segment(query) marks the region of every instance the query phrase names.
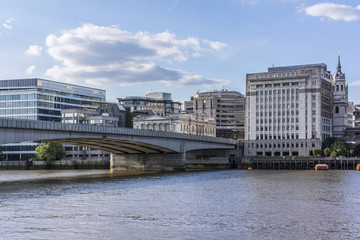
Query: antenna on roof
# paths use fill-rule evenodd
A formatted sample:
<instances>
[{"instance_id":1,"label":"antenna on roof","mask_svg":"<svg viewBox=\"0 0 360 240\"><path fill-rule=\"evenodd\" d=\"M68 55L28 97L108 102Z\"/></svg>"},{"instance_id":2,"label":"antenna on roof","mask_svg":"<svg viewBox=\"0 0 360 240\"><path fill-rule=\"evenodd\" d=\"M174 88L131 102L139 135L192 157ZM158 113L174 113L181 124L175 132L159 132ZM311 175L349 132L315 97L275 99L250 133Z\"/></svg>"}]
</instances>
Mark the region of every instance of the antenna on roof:
<instances>
[{"instance_id":1,"label":"antenna on roof","mask_svg":"<svg viewBox=\"0 0 360 240\"><path fill-rule=\"evenodd\" d=\"M274 64L272 64L272 67L274 67Z\"/></svg>"}]
</instances>

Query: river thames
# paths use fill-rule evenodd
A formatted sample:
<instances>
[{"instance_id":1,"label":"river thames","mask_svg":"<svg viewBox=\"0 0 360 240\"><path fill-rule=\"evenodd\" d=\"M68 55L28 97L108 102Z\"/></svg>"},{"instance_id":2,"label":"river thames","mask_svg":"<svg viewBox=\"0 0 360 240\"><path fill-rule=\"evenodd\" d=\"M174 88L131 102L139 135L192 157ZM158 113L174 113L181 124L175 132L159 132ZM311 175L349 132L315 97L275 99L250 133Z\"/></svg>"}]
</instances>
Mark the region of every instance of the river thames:
<instances>
[{"instance_id":1,"label":"river thames","mask_svg":"<svg viewBox=\"0 0 360 240\"><path fill-rule=\"evenodd\" d=\"M360 239L360 195L359 190L360 172L352 171L306 171L228 170L226 171L188 172L134 176L122 176L111 174L107 171L0 171L0 239Z\"/></svg>"}]
</instances>

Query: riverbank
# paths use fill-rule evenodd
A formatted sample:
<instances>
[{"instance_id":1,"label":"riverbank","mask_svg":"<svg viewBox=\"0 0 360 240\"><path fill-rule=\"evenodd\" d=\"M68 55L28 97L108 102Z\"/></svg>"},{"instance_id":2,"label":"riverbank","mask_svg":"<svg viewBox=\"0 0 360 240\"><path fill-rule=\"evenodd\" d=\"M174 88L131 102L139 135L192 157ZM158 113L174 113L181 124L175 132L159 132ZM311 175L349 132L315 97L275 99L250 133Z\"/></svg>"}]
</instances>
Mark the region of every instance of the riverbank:
<instances>
[{"instance_id":1,"label":"riverbank","mask_svg":"<svg viewBox=\"0 0 360 240\"><path fill-rule=\"evenodd\" d=\"M329 169L336 170L356 170L356 166L360 163L360 158L330 158L296 157L285 157L281 158L267 157L268 158L262 157L255 157L245 160L251 165L252 169L277 170L313 170L317 164L328 164Z\"/></svg>"},{"instance_id":2,"label":"riverbank","mask_svg":"<svg viewBox=\"0 0 360 240\"><path fill-rule=\"evenodd\" d=\"M315 169L316 164L328 164L329 169L338 170L356 170L357 164L360 164L360 158L324 158L302 157L249 157L245 158L235 157L230 157L228 162L223 161L219 162L194 161L190 161L186 163L185 171L217 170L234 169L247 169L280 170L311 170ZM45 169L64 170L92 170L99 169L110 170L110 160L58 160L48 164L44 161L0 161L0 170L41 170ZM135 169L130 169L129 171L137 170Z\"/></svg>"}]
</instances>

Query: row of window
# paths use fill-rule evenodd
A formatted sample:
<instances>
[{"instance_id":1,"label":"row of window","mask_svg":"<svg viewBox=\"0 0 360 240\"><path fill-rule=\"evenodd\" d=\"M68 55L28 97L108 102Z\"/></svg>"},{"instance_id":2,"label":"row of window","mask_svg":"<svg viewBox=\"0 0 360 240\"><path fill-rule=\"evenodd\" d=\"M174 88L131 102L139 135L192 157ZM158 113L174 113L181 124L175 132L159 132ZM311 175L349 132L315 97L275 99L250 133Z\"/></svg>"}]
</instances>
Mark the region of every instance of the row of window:
<instances>
[{"instance_id":1,"label":"row of window","mask_svg":"<svg viewBox=\"0 0 360 240\"><path fill-rule=\"evenodd\" d=\"M256 91L256 96L271 95L275 95L288 94L289 96L290 92L292 94L299 94L299 89L275 89L273 90L268 90L260 91Z\"/></svg>"},{"instance_id":2,"label":"row of window","mask_svg":"<svg viewBox=\"0 0 360 240\"><path fill-rule=\"evenodd\" d=\"M31 94L23 94L7 95L0 95L0 101L7 101L26 100L30 100L37 99L37 94L33 93Z\"/></svg>"},{"instance_id":3,"label":"row of window","mask_svg":"<svg viewBox=\"0 0 360 240\"><path fill-rule=\"evenodd\" d=\"M286 119L284 118L283 117L281 122L281 118L275 119L277 118L261 119L257 119L256 123L259 124L259 123L261 124L266 123L264 124L271 123L269 124L273 123L277 123L276 122L278 119L278 123L290 123L291 120L291 124L292 123L296 122L297 123L299 122L299 118L298 117L294 118L294 117L291 118L287 117Z\"/></svg>"},{"instance_id":4,"label":"row of window","mask_svg":"<svg viewBox=\"0 0 360 240\"><path fill-rule=\"evenodd\" d=\"M29 108L20 108L16 109L0 109L0 116L3 115L14 115L31 114L41 114L52 115L61 116L61 111L48 109Z\"/></svg>"},{"instance_id":5,"label":"row of window","mask_svg":"<svg viewBox=\"0 0 360 240\"><path fill-rule=\"evenodd\" d=\"M256 117L270 117L275 116L273 117L280 116L294 116L294 115L298 116L299 114L299 110L291 110L284 111L285 110L281 111L276 111L270 112L272 111L266 112L256 112ZM316 113L316 110L313 110L313 115L317 114Z\"/></svg>"},{"instance_id":6,"label":"row of window","mask_svg":"<svg viewBox=\"0 0 360 240\"><path fill-rule=\"evenodd\" d=\"M256 136L256 140L265 140L270 139L268 140L275 139L299 139L299 133L283 133L281 134L276 134L272 135L264 134L257 134Z\"/></svg>"},{"instance_id":7,"label":"row of window","mask_svg":"<svg viewBox=\"0 0 360 240\"><path fill-rule=\"evenodd\" d=\"M287 131L285 130L290 131L299 130L299 125L277 125L279 126L274 125L270 125L268 126L256 126L256 130L257 132L260 131Z\"/></svg>"},{"instance_id":8,"label":"row of window","mask_svg":"<svg viewBox=\"0 0 360 240\"><path fill-rule=\"evenodd\" d=\"M299 76L299 72L297 71L291 71L291 72L275 73L256 74L256 78L274 78L279 77L277 78L284 77L290 77Z\"/></svg>"},{"instance_id":9,"label":"row of window","mask_svg":"<svg viewBox=\"0 0 360 240\"><path fill-rule=\"evenodd\" d=\"M27 100L36 100L34 99L49 101L53 103L56 102L73 104L88 105L92 106L94 105L98 105L98 103L92 101L97 100L95 99L87 100L73 99L56 96L52 96L39 94L34 93L32 94L25 94L5 95L0 95L0 101L8 101ZM0 103L3 104L5 103Z\"/></svg>"},{"instance_id":10,"label":"row of window","mask_svg":"<svg viewBox=\"0 0 360 240\"><path fill-rule=\"evenodd\" d=\"M47 116L31 115L15 115L10 117L13 119L22 119L33 120L46 121L50 121L61 122L61 117L55 116ZM7 117L5 116L0 116L1 117Z\"/></svg>"},{"instance_id":11,"label":"row of window","mask_svg":"<svg viewBox=\"0 0 360 240\"><path fill-rule=\"evenodd\" d=\"M279 97L281 96L275 97L275 96L273 97L269 96L269 98L265 97L266 98L259 97L261 98L256 98L256 103L261 103L266 102L264 103L270 102L274 102L279 101L277 102L284 101L282 102L288 101L289 103L290 99L292 101L296 100L294 101L299 101L299 96L293 97L295 96L291 96L291 98L288 94L288 96L284 97L286 96Z\"/></svg>"},{"instance_id":12,"label":"row of window","mask_svg":"<svg viewBox=\"0 0 360 240\"><path fill-rule=\"evenodd\" d=\"M283 108L281 109L299 108L299 103L293 103L293 101L290 105L290 103L274 104L264 104L266 105L260 104L261 105L257 104L256 106L256 110L261 110L269 108L270 111L272 108L276 109L276 108L280 109ZM316 107L316 103L315 104L314 102L313 107Z\"/></svg>"},{"instance_id":13,"label":"row of window","mask_svg":"<svg viewBox=\"0 0 360 240\"><path fill-rule=\"evenodd\" d=\"M91 96L79 95L72 93L57 92L55 91L40 89L26 89L27 92L28 91L36 91L40 93L33 93L27 94L23 93L25 90L17 91L13 90L10 92L19 92L19 94L4 95L0 95L0 101L7 101L26 100L41 99L51 101L60 101L55 99L60 97L61 96L65 96L69 97L64 99L74 98L73 101L79 101L79 99L87 99L93 101L105 101L105 98L93 97ZM8 90L0 90L0 92L8 92ZM52 95L58 95L56 96L50 96ZM41 93L45 93L46 94L41 94ZM44 95L47 94L49 95Z\"/></svg>"},{"instance_id":14,"label":"row of window","mask_svg":"<svg viewBox=\"0 0 360 240\"><path fill-rule=\"evenodd\" d=\"M307 147L307 143L297 143L299 142L293 143L282 143L279 142L275 143L255 143L257 144L251 143L251 147L253 148L255 148L253 147L262 149L265 148L299 148ZM313 141L312 143L312 147L315 147L315 143ZM250 144L248 146L250 149Z\"/></svg>"}]
</instances>

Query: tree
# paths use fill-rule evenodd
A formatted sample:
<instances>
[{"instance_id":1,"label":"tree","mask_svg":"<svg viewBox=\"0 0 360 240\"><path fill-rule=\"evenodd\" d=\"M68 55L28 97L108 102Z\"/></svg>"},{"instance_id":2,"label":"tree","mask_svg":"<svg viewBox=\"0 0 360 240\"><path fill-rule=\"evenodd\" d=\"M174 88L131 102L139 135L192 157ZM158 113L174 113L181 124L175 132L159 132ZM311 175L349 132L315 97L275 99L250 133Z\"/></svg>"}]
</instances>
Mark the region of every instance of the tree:
<instances>
[{"instance_id":1,"label":"tree","mask_svg":"<svg viewBox=\"0 0 360 240\"><path fill-rule=\"evenodd\" d=\"M133 118L137 115L134 113L130 112L130 109L128 109L126 110L125 119L125 127L128 128L133 128Z\"/></svg>"},{"instance_id":2,"label":"tree","mask_svg":"<svg viewBox=\"0 0 360 240\"><path fill-rule=\"evenodd\" d=\"M330 157L333 157L331 158L336 157L337 157L337 154L334 150L332 153L331 151Z\"/></svg>"},{"instance_id":3,"label":"tree","mask_svg":"<svg viewBox=\"0 0 360 240\"><path fill-rule=\"evenodd\" d=\"M350 156L353 157L354 157L354 155L355 151L353 150L348 151L350 152Z\"/></svg>"},{"instance_id":4,"label":"tree","mask_svg":"<svg viewBox=\"0 0 360 240\"><path fill-rule=\"evenodd\" d=\"M40 159L44 160L49 164L54 160L59 159L66 156L66 154L64 150L62 145L59 143L47 142L43 142L42 144L37 147L36 147L35 151L36 151L35 155Z\"/></svg>"},{"instance_id":5,"label":"tree","mask_svg":"<svg viewBox=\"0 0 360 240\"><path fill-rule=\"evenodd\" d=\"M323 152L324 152L324 156L327 157L329 157L332 151L331 150L328 146L327 148L325 148Z\"/></svg>"},{"instance_id":6,"label":"tree","mask_svg":"<svg viewBox=\"0 0 360 240\"><path fill-rule=\"evenodd\" d=\"M320 149L324 150L325 148L329 148L331 149L333 144L335 143L336 140L337 142L337 138L333 137L328 137L330 138L326 138L322 143L322 148Z\"/></svg>"},{"instance_id":7,"label":"tree","mask_svg":"<svg viewBox=\"0 0 360 240\"><path fill-rule=\"evenodd\" d=\"M360 155L360 144L356 144L358 145L355 145L354 150L354 155L355 157L359 157Z\"/></svg>"},{"instance_id":8,"label":"tree","mask_svg":"<svg viewBox=\"0 0 360 240\"><path fill-rule=\"evenodd\" d=\"M323 152L319 149L315 148L312 150L313 155L316 156L320 156L322 153Z\"/></svg>"},{"instance_id":9,"label":"tree","mask_svg":"<svg viewBox=\"0 0 360 240\"><path fill-rule=\"evenodd\" d=\"M345 141L346 140L339 140L341 139L337 140L332 144L331 148L332 152L336 152L337 156L346 156L348 151L348 147Z\"/></svg>"}]
</instances>

